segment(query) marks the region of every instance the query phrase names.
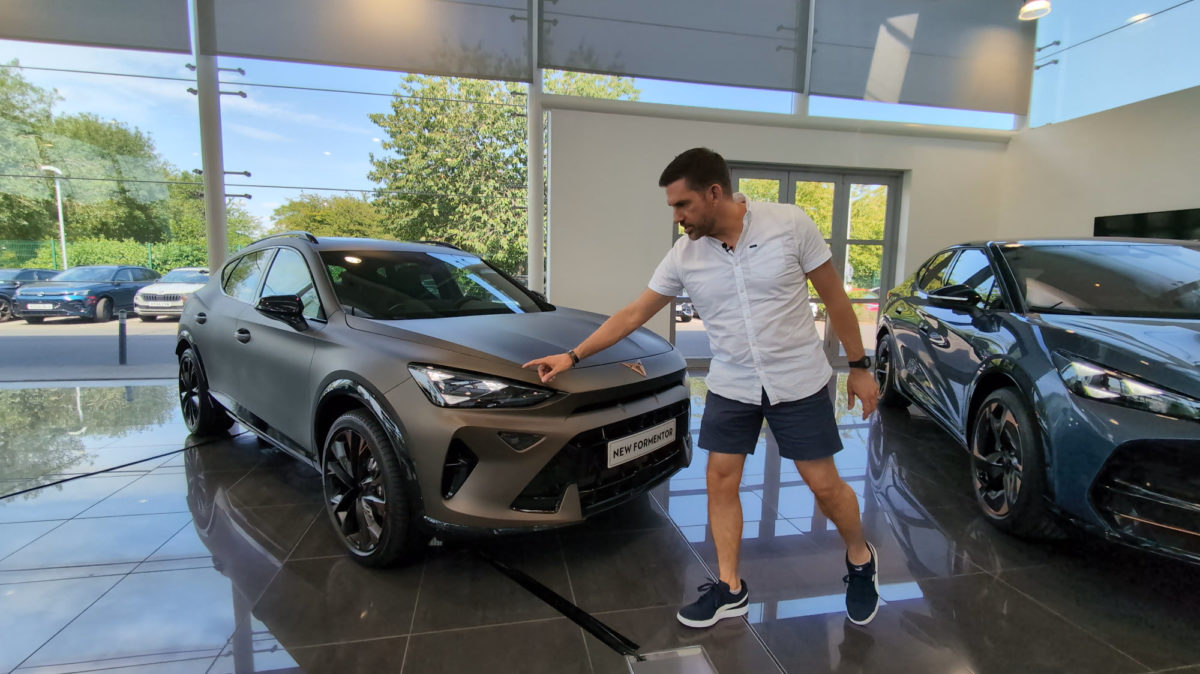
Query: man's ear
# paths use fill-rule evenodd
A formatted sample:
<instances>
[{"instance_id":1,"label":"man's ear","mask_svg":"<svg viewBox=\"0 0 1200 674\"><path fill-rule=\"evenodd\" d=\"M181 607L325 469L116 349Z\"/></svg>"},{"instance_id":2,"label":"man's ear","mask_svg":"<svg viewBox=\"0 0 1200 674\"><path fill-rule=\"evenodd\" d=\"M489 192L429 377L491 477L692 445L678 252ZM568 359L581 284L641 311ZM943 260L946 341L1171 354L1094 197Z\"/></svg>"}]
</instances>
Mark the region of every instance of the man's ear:
<instances>
[{"instance_id":1,"label":"man's ear","mask_svg":"<svg viewBox=\"0 0 1200 674\"><path fill-rule=\"evenodd\" d=\"M714 201L720 201L723 195L723 188L719 184L715 184L710 185L708 191L708 196Z\"/></svg>"}]
</instances>

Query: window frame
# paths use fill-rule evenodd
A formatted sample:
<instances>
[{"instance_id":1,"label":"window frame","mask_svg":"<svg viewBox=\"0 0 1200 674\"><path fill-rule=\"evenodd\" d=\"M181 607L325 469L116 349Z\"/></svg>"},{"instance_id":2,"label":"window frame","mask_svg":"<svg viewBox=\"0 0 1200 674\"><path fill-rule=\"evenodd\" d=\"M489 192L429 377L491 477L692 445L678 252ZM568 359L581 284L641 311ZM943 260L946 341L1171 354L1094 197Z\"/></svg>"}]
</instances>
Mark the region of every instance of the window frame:
<instances>
[{"instance_id":1,"label":"window frame","mask_svg":"<svg viewBox=\"0 0 1200 674\"><path fill-rule=\"evenodd\" d=\"M310 285L317 301L318 316L304 316L305 320L327 321L327 316L314 275L307 259L301 251L291 247L280 246L271 248L274 253L271 258L268 266L256 290L254 305L255 307L262 298L262 293L266 286L267 281L284 251L289 251L295 254L300 260L310 281Z\"/></svg>"}]
</instances>

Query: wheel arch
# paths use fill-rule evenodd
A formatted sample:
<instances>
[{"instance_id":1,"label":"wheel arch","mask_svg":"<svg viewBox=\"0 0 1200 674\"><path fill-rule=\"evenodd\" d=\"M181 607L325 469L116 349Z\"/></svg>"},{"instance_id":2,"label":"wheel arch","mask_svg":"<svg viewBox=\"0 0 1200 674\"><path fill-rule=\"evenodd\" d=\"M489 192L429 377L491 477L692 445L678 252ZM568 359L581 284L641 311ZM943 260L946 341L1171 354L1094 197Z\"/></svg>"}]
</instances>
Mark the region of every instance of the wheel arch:
<instances>
[{"instance_id":1,"label":"wheel arch","mask_svg":"<svg viewBox=\"0 0 1200 674\"><path fill-rule=\"evenodd\" d=\"M1055 480L1051 479L1054 462L1054 453L1050 444L1044 416L1039 413L1037 402L1029 392L1033 390L1032 383L1023 381L1020 371L1007 362L997 362L989 365L977 376L972 389L963 424L965 442L969 452L976 415L984 400L993 392L1002 388L1012 388L1021 399L1028 405L1030 414L1034 417L1034 429L1038 438L1046 473L1045 486L1049 493L1054 494Z\"/></svg>"}]
</instances>

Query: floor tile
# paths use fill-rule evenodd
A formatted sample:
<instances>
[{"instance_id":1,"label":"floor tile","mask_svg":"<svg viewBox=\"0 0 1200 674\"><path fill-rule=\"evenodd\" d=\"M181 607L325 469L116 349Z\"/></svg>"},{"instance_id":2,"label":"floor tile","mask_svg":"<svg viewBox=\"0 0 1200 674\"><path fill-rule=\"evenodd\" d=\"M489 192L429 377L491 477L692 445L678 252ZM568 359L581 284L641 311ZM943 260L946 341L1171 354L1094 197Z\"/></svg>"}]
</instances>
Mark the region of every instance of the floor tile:
<instances>
[{"instance_id":1,"label":"floor tile","mask_svg":"<svg viewBox=\"0 0 1200 674\"><path fill-rule=\"evenodd\" d=\"M4 559L0 564L0 570L27 569L81 565L142 562L181 529L189 520L189 514L144 515L71 520Z\"/></svg>"},{"instance_id":2,"label":"floor tile","mask_svg":"<svg viewBox=\"0 0 1200 674\"><path fill-rule=\"evenodd\" d=\"M302 671L308 674L343 674L355 672L400 672L409 637L388 638L349 642L323 646L295 648L289 651L285 649L272 638L251 641L247 640L240 650L232 643L228 645L208 674L239 674L244 671L262 672L271 671Z\"/></svg>"},{"instance_id":3,"label":"floor tile","mask_svg":"<svg viewBox=\"0 0 1200 674\"><path fill-rule=\"evenodd\" d=\"M71 480L58 485L46 486L35 491L18 496L0 499L0 523L11 522L70 519L136 480L136 476L126 475L100 475Z\"/></svg>"},{"instance_id":4,"label":"floor tile","mask_svg":"<svg viewBox=\"0 0 1200 674\"><path fill-rule=\"evenodd\" d=\"M0 645L0 671L10 671L31 655L119 581L119 577L64 580L16 585L0 585L0 633L4 635Z\"/></svg>"},{"instance_id":5,"label":"floor tile","mask_svg":"<svg viewBox=\"0 0 1200 674\"><path fill-rule=\"evenodd\" d=\"M656 608L597 614L597 618L627 638L638 644L642 653L694 646L702 646L718 672L751 672L764 674L781 671L744 619L724 619L709 629L698 630L683 626L676 618L677 609L673 607ZM588 651L595 674L627 674L628 670L624 657L588 633Z\"/></svg>"},{"instance_id":6,"label":"floor tile","mask_svg":"<svg viewBox=\"0 0 1200 674\"><path fill-rule=\"evenodd\" d=\"M696 586L704 582L709 573L676 530L644 530L624 533L573 536L566 533L560 534L571 583L578 607L590 612L621 610L661 606L678 606L682 600L692 595Z\"/></svg>"},{"instance_id":7,"label":"floor tile","mask_svg":"<svg viewBox=\"0 0 1200 674\"><path fill-rule=\"evenodd\" d=\"M416 635L410 637L402 674L460 674L464 672L486 672L522 674L590 674L584 639L578 626L564 618L549 620Z\"/></svg>"},{"instance_id":8,"label":"floor tile","mask_svg":"<svg viewBox=\"0 0 1200 674\"><path fill-rule=\"evenodd\" d=\"M337 558L295 561L286 563L255 605L254 614L287 649L342 641L406 635L410 633L421 577L422 564L384 570L367 569L347 556Z\"/></svg>"},{"instance_id":9,"label":"floor tile","mask_svg":"<svg viewBox=\"0 0 1200 674\"><path fill-rule=\"evenodd\" d=\"M61 524L61 521L43 521L0 524L0 560L15 552Z\"/></svg>"},{"instance_id":10,"label":"floor tile","mask_svg":"<svg viewBox=\"0 0 1200 674\"><path fill-rule=\"evenodd\" d=\"M298 461L292 460L280 466L257 466L230 488L230 499L244 507L320 503L324 500L320 475L310 467Z\"/></svg>"},{"instance_id":11,"label":"floor tile","mask_svg":"<svg viewBox=\"0 0 1200 674\"><path fill-rule=\"evenodd\" d=\"M424 574L421 584L421 598L417 603L412 632L419 633L558 617L559 613L478 555L483 554L523 573L570 601L572 592L558 539L551 531L543 534L523 535L515 539L437 548L426 555Z\"/></svg>"},{"instance_id":12,"label":"floor tile","mask_svg":"<svg viewBox=\"0 0 1200 674\"><path fill-rule=\"evenodd\" d=\"M1200 664L1200 575L1194 566L1097 543L1089 546L1088 564L1065 563L1004 572L999 577L1047 608L1153 669Z\"/></svg>"},{"instance_id":13,"label":"floor tile","mask_svg":"<svg viewBox=\"0 0 1200 674\"><path fill-rule=\"evenodd\" d=\"M148 474L138 478L118 491L79 514L80 518L146 514L156 514L180 512L188 512L187 495L187 484L183 475Z\"/></svg>"},{"instance_id":14,"label":"floor tile","mask_svg":"<svg viewBox=\"0 0 1200 674\"><path fill-rule=\"evenodd\" d=\"M115 662L123 660L184 653L195 655L208 650L215 658L233 631L238 611L249 614L249 602L236 600L229 579L211 568L128 575L29 658L25 665L45 666L105 660Z\"/></svg>"}]
</instances>

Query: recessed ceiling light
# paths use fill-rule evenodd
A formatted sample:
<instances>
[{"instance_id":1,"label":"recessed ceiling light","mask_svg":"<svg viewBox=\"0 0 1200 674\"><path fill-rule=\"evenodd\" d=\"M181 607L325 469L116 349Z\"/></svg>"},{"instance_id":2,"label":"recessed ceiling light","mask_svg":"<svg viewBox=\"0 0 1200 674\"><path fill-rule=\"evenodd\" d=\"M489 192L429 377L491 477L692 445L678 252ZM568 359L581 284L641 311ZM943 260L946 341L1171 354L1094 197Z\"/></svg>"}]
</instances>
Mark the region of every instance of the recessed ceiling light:
<instances>
[{"instance_id":1,"label":"recessed ceiling light","mask_svg":"<svg viewBox=\"0 0 1200 674\"><path fill-rule=\"evenodd\" d=\"M1023 21L1035 20L1049 14L1051 10L1051 4L1050 0L1028 0L1021 8L1019 12L1018 18Z\"/></svg>"}]
</instances>

